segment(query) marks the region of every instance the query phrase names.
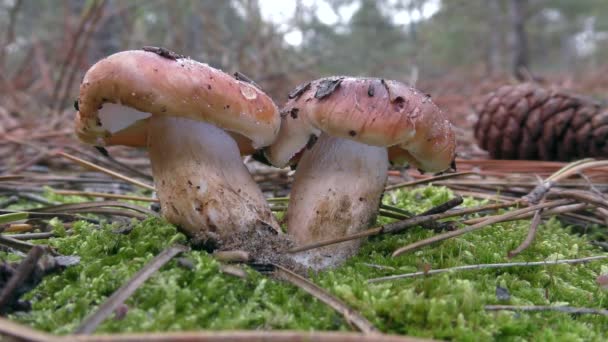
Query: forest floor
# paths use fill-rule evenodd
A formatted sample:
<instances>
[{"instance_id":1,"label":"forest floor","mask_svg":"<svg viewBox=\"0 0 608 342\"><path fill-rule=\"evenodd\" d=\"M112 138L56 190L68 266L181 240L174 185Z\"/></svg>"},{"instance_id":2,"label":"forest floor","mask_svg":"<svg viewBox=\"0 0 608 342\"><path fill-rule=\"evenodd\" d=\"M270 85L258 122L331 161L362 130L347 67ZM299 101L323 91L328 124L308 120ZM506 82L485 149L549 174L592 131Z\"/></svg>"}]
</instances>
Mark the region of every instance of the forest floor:
<instances>
[{"instance_id":1,"label":"forest floor","mask_svg":"<svg viewBox=\"0 0 608 342\"><path fill-rule=\"evenodd\" d=\"M433 100L448 113L459 132L459 174L437 178L410 170L392 169L377 226L407 220L402 211L418 214L462 195L463 203L446 211L445 217L433 223L451 221L459 228L479 227L466 234L449 237L450 231L438 231L415 225L395 234L379 234L368 239L357 255L336 269L308 275L311 281L351 308L382 333L439 339L472 340L606 340L608 321L608 283L607 224L608 164L570 164L551 162L490 160L474 143L471 128L475 118L470 104L497 85L497 79L471 88L446 78L439 84L419 85L432 91ZM11 304L9 319L40 330L62 335L73 333L134 275L156 256L177 244L188 244L187 238L149 209L153 191L136 183L152 184L146 153L119 147L109 148L110 159L76 141L71 125L73 110L51 118L17 117L0 108L0 161L0 215L28 211L30 218L1 221L0 254L4 275L14 275L36 246L50 246L43 255L79 257L71 264L44 276L22 279L23 302ZM280 281L264 270L246 265L226 265L205 251L191 250L181 253L157 271L93 330L97 333L153 332L195 330L285 330L354 331L358 326L293 283ZM287 197L293 177L292 171L271 169L246 158L247 164L267 198ZM531 219L536 209L516 217L508 217L536 204L521 200L539 186L539 179L555 178L557 183L541 195L549 206L540 222ZM608 85L596 80L578 84L581 89L608 89ZM284 202L269 200L278 218L283 217ZM472 269L434 274L436 270L477 264ZM438 241L413 248L412 244L439 237ZM406 245L412 249L398 256L393 256L394 251ZM418 272L405 278L385 279L381 277ZM127 177L120 180L107 173L108 169ZM519 247L522 253L509 255ZM73 156L94 164L84 164ZM521 245L530 237L529 246ZM478 266L498 263L509 265Z\"/></svg>"}]
</instances>

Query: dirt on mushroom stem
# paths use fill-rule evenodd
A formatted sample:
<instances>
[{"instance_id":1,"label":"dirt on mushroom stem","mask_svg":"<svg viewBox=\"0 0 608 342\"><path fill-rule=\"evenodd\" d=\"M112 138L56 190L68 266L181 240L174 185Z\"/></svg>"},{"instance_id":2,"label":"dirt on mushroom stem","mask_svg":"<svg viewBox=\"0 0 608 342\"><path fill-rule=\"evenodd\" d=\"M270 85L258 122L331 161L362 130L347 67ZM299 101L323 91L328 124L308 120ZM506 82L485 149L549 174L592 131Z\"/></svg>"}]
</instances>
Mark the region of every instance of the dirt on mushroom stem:
<instances>
[{"instance_id":1,"label":"dirt on mushroom stem","mask_svg":"<svg viewBox=\"0 0 608 342\"><path fill-rule=\"evenodd\" d=\"M260 222L259 225L247 231L237 232L224 241L219 249L223 251L236 250L241 250L249 253L251 259L250 262L264 264L276 264L287 268L299 274L306 275L307 271L306 267L294 260L293 256L284 252L295 246L295 244L286 234L279 234L272 228Z\"/></svg>"}]
</instances>

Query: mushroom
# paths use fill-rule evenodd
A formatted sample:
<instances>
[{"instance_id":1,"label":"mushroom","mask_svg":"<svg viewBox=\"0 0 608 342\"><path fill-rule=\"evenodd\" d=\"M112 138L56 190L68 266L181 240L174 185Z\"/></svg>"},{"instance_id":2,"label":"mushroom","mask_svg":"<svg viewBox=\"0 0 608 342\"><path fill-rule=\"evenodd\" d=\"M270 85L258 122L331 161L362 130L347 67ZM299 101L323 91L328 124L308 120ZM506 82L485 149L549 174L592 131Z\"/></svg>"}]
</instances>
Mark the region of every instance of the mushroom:
<instances>
[{"instance_id":1,"label":"mushroom","mask_svg":"<svg viewBox=\"0 0 608 342\"><path fill-rule=\"evenodd\" d=\"M259 148L269 145L276 137L280 124L279 112L272 100L254 85L240 80L209 66L178 55L161 48L119 52L98 62L88 70L81 85L77 104L76 133L83 142L98 146L122 145L148 148L157 194L161 204L161 213L168 221L181 227L187 235L211 247L220 245L237 232L248 232L261 224L279 232L279 226L261 192L242 161L241 154L248 154Z\"/></svg>"},{"instance_id":2,"label":"mushroom","mask_svg":"<svg viewBox=\"0 0 608 342\"><path fill-rule=\"evenodd\" d=\"M363 230L374 222L386 181L389 162L396 163L406 162L422 170L435 172L447 170L452 164L455 156L455 136L450 123L430 98L414 89L396 81L368 78L332 77L317 80L300 86L289 94L289 100L281 112L282 122L279 135L273 144L263 150L268 161L278 167L298 163L287 212L287 233L300 245L342 236ZM338 264L355 253L359 249L360 241L350 241L296 254L297 260L315 269L320 269Z\"/></svg>"}]
</instances>

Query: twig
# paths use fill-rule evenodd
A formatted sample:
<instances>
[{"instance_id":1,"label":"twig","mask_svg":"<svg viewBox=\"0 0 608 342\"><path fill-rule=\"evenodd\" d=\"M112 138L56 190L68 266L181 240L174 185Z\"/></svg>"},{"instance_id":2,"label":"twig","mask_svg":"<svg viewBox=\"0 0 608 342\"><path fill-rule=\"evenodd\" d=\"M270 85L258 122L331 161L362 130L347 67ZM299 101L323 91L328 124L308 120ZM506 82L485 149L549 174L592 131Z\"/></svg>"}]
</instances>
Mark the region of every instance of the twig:
<instances>
[{"instance_id":1,"label":"twig","mask_svg":"<svg viewBox=\"0 0 608 342\"><path fill-rule=\"evenodd\" d=\"M390 223L353 234L343 236L336 238L314 242L310 244L293 248L287 251L287 253L297 253L327 246L346 241L354 240L381 234L394 234L399 233L408 228L419 225L423 225L435 221L450 217L473 213L481 210L485 210L489 208L499 208L506 204L494 205L458 210L451 212L424 216L425 213L400 221ZM458 205L456 201L451 203ZM433 208L427 211L428 212L434 210Z\"/></svg>"},{"instance_id":2,"label":"twig","mask_svg":"<svg viewBox=\"0 0 608 342\"><path fill-rule=\"evenodd\" d=\"M76 334L89 334L95 331L98 325L129 297L149 278L165 264L178 254L188 251L188 247L181 245L173 245L162 252L153 259L134 275L131 279L112 294L97 310L97 311L84 320L81 324L75 331Z\"/></svg>"},{"instance_id":3,"label":"twig","mask_svg":"<svg viewBox=\"0 0 608 342\"><path fill-rule=\"evenodd\" d=\"M530 246L536 235L537 229L540 224L541 220L541 216L543 209L534 211L534 215L529 228L528 233L525 239L517 248L513 250L508 253L508 258L512 258L518 255Z\"/></svg>"},{"instance_id":4,"label":"twig","mask_svg":"<svg viewBox=\"0 0 608 342\"><path fill-rule=\"evenodd\" d=\"M469 270L474 270L494 268L523 267L534 266L548 266L562 264L576 264L585 263L608 258L608 255L601 255L599 256L595 256L576 259L566 259L550 261L523 262L505 263L482 264L458 266L449 268L437 269L389 276L370 279L369 278L368 283L379 282L400 279L411 278L421 276L427 276L442 273Z\"/></svg>"},{"instance_id":5,"label":"twig","mask_svg":"<svg viewBox=\"0 0 608 342\"><path fill-rule=\"evenodd\" d=\"M453 216L457 216L466 211L465 210L449 213L445 213L426 215L427 213L436 211L438 207L445 209L449 209L448 202L452 205L458 205L463 199L458 197L447 202L435 208L432 208L426 212L416 216L400 221L394 222L353 234L331 239L316 242L306 245L293 248L287 251L287 253L296 253L322 247L346 241L382 234L386 233L395 234L403 231L408 228L415 226L424 224ZM474 211L468 210L469 213ZM473 209L480 209L478 208L470 208Z\"/></svg>"},{"instance_id":6,"label":"twig","mask_svg":"<svg viewBox=\"0 0 608 342\"><path fill-rule=\"evenodd\" d=\"M462 235L485 227L492 224L529 212L544 208L550 208L572 203L569 200L558 200L556 201L548 202L516 210L500 215L493 216L481 222L455 231L451 231L418 241L398 249L391 256L396 257L400 255L420 248L438 242L454 237Z\"/></svg>"},{"instance_id":7,"label":"twig","mask_svg":"<svg viewBox=\"0 0 608 342\"><path fill-rule=\"evenodd\" d=\"M104 168L92 163L64 152L57 152L56 154L63 157L68 159L74 162L90 169L104 173L116 178L120 179L134 185L153 191L156 189L151 185L141 182L118 173L108 169Z\"/></svg>"},{"instance_id":8,"label":"twig","mask_svg":"<svg viewBox=\"0 0 608 342\"><path fill-rule=\"evenodd\" d=\"M45 333L37 331L29 327L18 324L12 321L2 317L0 317L0 339L8 336L8 341L40 342L59 342L64 341L64 339Z\"/></svg>"},{"instance_id":9,"label":"twig","mask_svg":"<svg viewBox=\"0 0 608 342\"><path fill-rule=\"evenodd\" d=\"M514 311L554 311L572 314L596 314L601 315L608 316L608 310L604 309L584 308L575 307L567 306L523 306L501 305L486 305L483 309L490 311L499 311L503 310Z\"/></svg>"},{"instance_id":10,"label":"twig","mask_svg":"<svg viewBox=\"0 0 608 342\"><path fill-rule=\"evenodd\" d=\"M275 268L273 276L279 279L286 281L303 290L340 313L348 323L352 325L365 334L377 333L378 331L369 321L357 312L348 306L346 304L323 289L305 278L289 270L278 265L273 265Z\"/></svg>"},{"instance_id":11,"label":"twig","mask_svg":"<svg viewBox=\"0 0 608 342\"><path fill-rule=\"evenodd\" d=\"M19 265L0 293L0 312L6 312L6 306L11 301L15 301L18 299L14 297L14 293L30 276L33 272L38 261L45 251L43 247L39 246L33 246Z\"/></svg>"}]
</instances>

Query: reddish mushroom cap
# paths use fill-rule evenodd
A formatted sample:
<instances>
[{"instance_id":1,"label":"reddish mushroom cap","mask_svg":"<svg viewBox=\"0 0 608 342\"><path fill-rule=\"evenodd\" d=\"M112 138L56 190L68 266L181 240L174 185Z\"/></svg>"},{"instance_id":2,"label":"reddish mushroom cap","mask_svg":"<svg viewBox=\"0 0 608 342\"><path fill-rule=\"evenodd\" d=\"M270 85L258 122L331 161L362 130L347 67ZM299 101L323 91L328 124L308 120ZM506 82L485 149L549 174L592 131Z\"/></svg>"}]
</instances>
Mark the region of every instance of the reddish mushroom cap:
<instances>
[{"instance_id":1,"label":"reddish mushroom cap","mask_svg":"<svg viewBox=\"0 0 608 342\"><path fill-rule=\"evenodd\" d=\"M82 141L97 145L110 145L123 144L131 146L145 146L147 135L147 119L131 119L130 124L117 131L111 132L99 116L100 109L107 103L114 103L153 115L172 116L207 122L230 132L241 148L251 151L251 147L258 148L269 145L274 139L280 126L280 120L277 107L269 97L254 85L237 79L221 71L204 64L174 54L162 49L151 51L138 50L119 52L98 62L88 70L81 85L78 103L78 114L76 120L76 133ZM128 109L118 116L130 115ZM123 117L119 119L128 122L129 118Z\"/></svg>"},{"instance_id":2,"label":"reddish mushroom cap","mask_svg":"<svg viewBox=\"0 0 608 342\"><path fill-rule=\"evenodd\" d=\"M389 147L389 159L395 163L406 161L423 170L435 172L444 170L449 168L455 157L455 136L450 123L438 107L431 101L430 97L397 81L367 78L332 77L317 80L298 87L289 95L290 99L281 112L282 120L281 129L276 141L265 151L270 162L274 165L282 167L288 164L308 144L310 145L321 132L334 136L353 140L375 146Z\"/></svg>"}]
</instances>

